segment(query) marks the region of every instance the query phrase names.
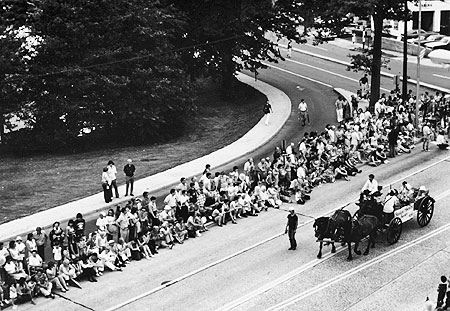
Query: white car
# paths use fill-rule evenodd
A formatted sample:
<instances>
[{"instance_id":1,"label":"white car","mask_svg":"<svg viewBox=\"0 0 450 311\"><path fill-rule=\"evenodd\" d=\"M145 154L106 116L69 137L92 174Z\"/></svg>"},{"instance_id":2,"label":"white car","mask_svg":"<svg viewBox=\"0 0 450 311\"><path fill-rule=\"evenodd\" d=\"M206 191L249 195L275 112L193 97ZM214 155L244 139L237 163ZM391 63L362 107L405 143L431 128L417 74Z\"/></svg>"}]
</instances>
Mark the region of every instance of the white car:
<instances>
[{"instance_id":1,"label":"white car","mask_svg":"<svg viewBox=\"0 0 450 311\"><path fill-rule=\"evenodd\" d=\"M448 36L443 38L438 41L427 43L426 42L425 47L432 50L439 49L449 49L450 47L450 36Z\"/></svg>"}]
</instances>

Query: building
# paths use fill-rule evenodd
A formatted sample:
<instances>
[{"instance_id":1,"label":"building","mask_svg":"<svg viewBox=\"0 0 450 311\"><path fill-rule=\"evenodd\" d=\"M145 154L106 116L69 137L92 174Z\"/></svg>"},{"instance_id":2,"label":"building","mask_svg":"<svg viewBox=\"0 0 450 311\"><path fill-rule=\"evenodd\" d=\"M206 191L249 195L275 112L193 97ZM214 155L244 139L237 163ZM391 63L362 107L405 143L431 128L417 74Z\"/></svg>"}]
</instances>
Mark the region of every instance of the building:
<instances>
[{"instance_id":1,"label":"building","mask_svg":"<svg viewBox=\"0 0 450 311\"><path fill-rule=\"evenodd\" d=\"M450 36L450 0L422 0L422 12L421 29L428 31ZM419 14L419 6L418 1L408 1L408 8L413 12L413 18L407 24L407 29L410 30L419 28L419 24L418 20ZM400 39L403 33L404 21L395 21L389 20L385 22L385 26L388 26L390 35L394 36Z\"/></svg>"}]
</instances>

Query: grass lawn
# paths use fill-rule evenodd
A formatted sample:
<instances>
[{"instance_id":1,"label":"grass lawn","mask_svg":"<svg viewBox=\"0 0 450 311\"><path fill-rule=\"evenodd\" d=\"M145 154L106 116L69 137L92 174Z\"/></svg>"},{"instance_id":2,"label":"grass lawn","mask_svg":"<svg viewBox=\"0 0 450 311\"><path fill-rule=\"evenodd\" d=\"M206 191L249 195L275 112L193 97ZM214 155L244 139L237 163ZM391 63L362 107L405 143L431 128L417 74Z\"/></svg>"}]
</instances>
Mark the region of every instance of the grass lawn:
<instances>
[{"instance_id":1,"label":"grass lawn","mask_svg":"<svg viewBox=\"0 0 450 311\"><path fill-rule=\"evenodd\" d=\"M0 223L4 223L36 212L44 210L102 191L100 182L102 169L107 164L108 160L113 160L118 170L118 184L124 184L125 180L122 170L128 158L132 158L136 168L136 177L141 178L154 174L207 154L224 146L238 139L254 126L263 115L262 110L265 100L265 96L249 87L245 86L246 98L242 97L232 102L226 102L220 99L218 89L210 84L199 96L198 105L198 112L188 122L189 124L183 136L163 144L121 148L114 148L77 154L63 155L42 155L19 158L7 157L0 157L2 164L0 168Z\"/></svg>"}]
</instances>

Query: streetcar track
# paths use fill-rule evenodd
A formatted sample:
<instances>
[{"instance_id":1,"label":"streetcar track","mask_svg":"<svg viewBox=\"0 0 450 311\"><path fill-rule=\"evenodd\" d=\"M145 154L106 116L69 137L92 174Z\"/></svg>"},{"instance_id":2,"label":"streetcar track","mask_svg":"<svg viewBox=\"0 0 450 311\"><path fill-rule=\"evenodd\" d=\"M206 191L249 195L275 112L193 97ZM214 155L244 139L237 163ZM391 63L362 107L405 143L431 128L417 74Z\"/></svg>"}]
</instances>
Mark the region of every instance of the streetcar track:
<instances>
[{"instance_id":1,"label":"streetcar track","mask_svg":"<svg viewBox=\"0 0 450 311\"><path fill-rule=\"evenodd\" d=\"M115 306L106 309L105 311L110 311L117 310L123 307L160 291L168 287L197 274L218 265L231 259L278 238L284 235L284 232L282 232L243 249L225 257L204 266L188 273L169 282L154 288L144 293L127 300ZM443 162L450 160L450 155L444 158L431 164L404 176L385 185L383 188L387 188L408 178L414 176ZM303 227L312 223L316 219L312 219L300 224L299 224L297 228ZM329 215L334 212L337 208L334 209L316 217L321 217ZM343 205L341 209L357 201L359 197ZM345 248L337 247L336 252L333 256L342 251ZM324 256L321 262L332 257L331 255L328 257ZM450 194L450 190L445 192ZM439 195L435 200L439 200Z\"/></svg>"},{"instance_id":2,"label":"streetcar track","mask_svg":"<svg viewBox=\"0 0 450 311\"><path fill-rule=\"evenodd\" d=\"M291 279L313 267L325 261L330 259L343 251L347 250L348 247L338 246L335 253L329 253L322 257L322 259L313 260L271 282L267 283L261 287L231 302L227 304L216 310L217 311L222 311L231 310L256 297ZM448 190L436 196L435 200L438 201L450 195L450 190ZM441 227L439 228L434 231L440 230ZM422 237L417 239L421 239Z\"/></svg>"},{"instance_id":3,"label":"streetcar track","mask_svg":"<svg viewBox=\"0 0 450 311\"><path fill-rule=\"evenodd\" d=\"M311 296L316 293L321 291L348 278L389 258L395 255L429 239L450 229L450 224L446 224L420 237L394 249L382 254L343 273L338 275L327 281L319 284L271 307L266 311L276 311L281 310L293 304Z\"/></svg>"}]
</instances>

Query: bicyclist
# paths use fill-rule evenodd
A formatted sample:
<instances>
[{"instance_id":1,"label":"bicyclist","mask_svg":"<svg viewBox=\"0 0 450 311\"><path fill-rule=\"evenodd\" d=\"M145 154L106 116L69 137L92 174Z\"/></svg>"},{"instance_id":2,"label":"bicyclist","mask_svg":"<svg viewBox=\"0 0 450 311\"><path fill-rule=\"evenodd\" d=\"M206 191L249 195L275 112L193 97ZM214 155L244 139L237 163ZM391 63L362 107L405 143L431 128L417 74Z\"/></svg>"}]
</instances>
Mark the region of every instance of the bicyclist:
<instances>
[{"instance_id":1,"label":"bicyclist","mask_svg":"<svg viewBox=\"0 0 450 311\"><path fill-rule=\"evenodd\" d=\"M308 111L308 107L304 99L301 99L301 100L298 106L298 114L299 112L298 118L299 122L301 119L303 127L306 123L307 120L308 124L310 124L310 123Z\"/></svg>"}]
</instances>

